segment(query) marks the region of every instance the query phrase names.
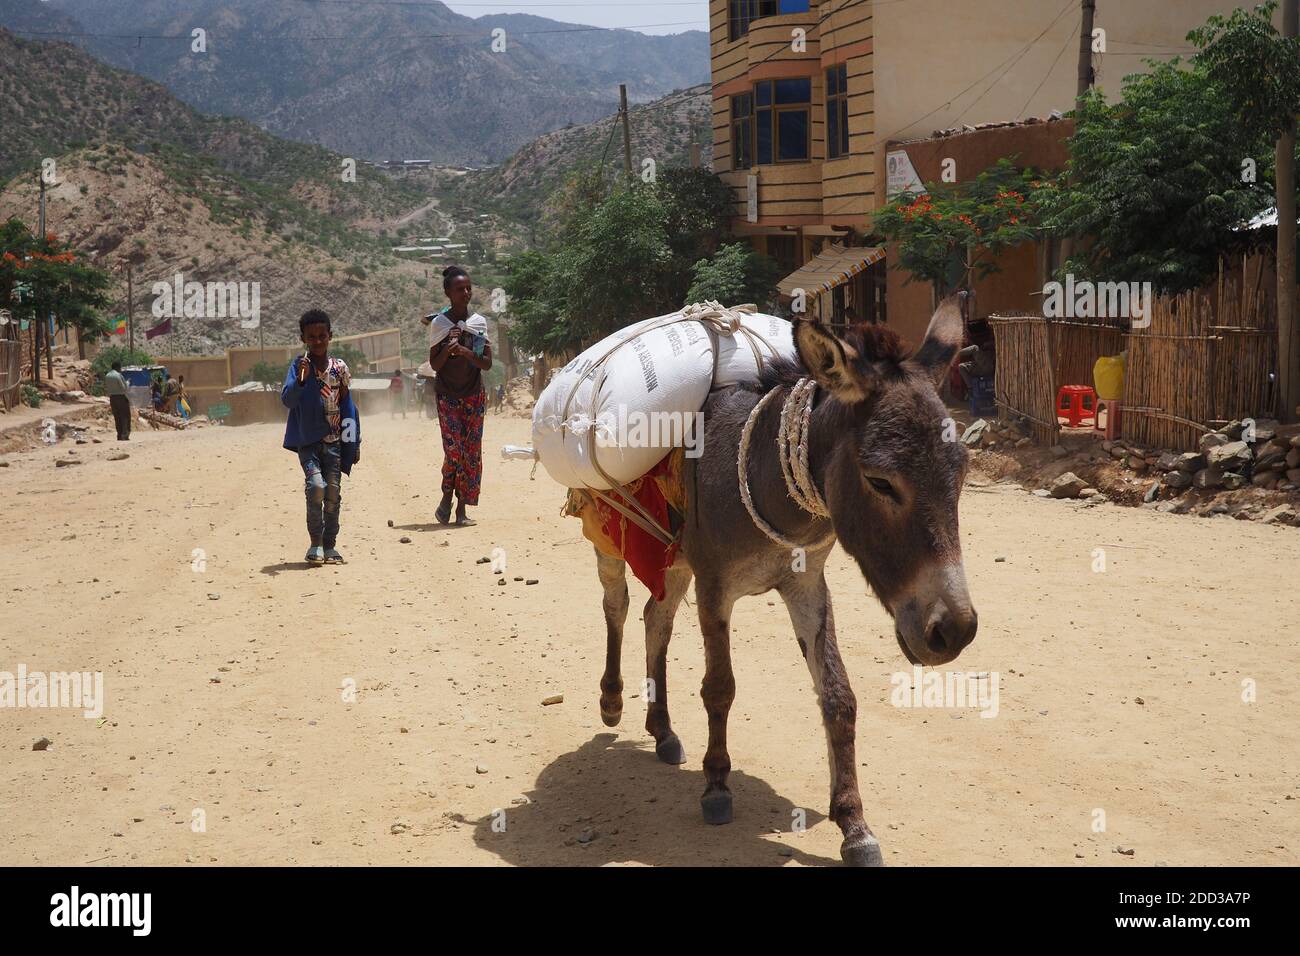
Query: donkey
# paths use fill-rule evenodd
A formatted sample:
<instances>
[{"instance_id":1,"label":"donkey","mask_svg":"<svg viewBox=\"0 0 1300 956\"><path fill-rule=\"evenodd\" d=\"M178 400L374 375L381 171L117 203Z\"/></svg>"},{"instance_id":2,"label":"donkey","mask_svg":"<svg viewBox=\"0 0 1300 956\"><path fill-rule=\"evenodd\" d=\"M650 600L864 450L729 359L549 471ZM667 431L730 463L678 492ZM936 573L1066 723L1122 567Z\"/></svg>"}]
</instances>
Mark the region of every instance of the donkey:
<instances>
[{"instance_id":1,"label":"donkey","mask_svg":"<svg viewBox=\"0 0 1300 956\"><path fill-rule=\"evenodd\" d=\"M813 321L796 321L794 335L798 361L778 360L765 369L758 384L721 389L705 403L703 455L687 462L688 513L677 560L667 572L664 600L650 599L644 609L649 700L646 726L662 762L682 764L686 755L669 719L665 660L676 612L693 575L706 664L702 687L710 737L703 764L707 785L701 801L705 822L724 825L733 818L726 733L735 687L730 655L729 620L737 598L777 590L787 608L821 708L830 759L830 817L844 833L841 856L848 865L882 865L880 845L865 821L856 775L855 748L856 703L838 649L824 565L836 538L857 562L868 584L895 621L895 636L904 657L912 664L939 665L953 660L975 637L978 619L967 591L958 531L958 501L967 466L966 450L943 425L948 414L936 391L960 344L963 326L955 297L937 309L920 348L908 357L894 332L871 327L841 339ZM799 556L758 529L741 499L737 464L744 424L764 394L776 388L785 393L806 376L818 385L808 433L808 471L830 514L823 518L801 509L788 494L776 450L783 394L774 395L754 420L746 472L756 512L782 536L805 550ZM607 662L601 682L600 710L605 725L616 726L622 714L621 642L629 603L624 561L597 552L607 630Z\"/></svg>"}]
</instances>

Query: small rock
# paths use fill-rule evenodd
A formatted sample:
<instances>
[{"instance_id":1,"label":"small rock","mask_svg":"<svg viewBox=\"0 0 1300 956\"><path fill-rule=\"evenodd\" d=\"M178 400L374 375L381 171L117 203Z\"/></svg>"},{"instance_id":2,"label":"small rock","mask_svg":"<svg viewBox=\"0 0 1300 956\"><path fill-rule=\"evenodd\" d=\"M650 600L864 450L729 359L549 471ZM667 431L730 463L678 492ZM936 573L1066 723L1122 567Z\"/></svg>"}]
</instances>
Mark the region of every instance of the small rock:
<instances>
[{"instance_id":1,"label":"small rock","mask_svg":"<svg viewBox=\"0 0 1300 956\"><path fill-rule=\"evenodd\" d=\"M50 739L46 737L40 737L32 745L32 751L46 751L51 744Z\"/></svg>"},{"instance_id":2,"label":"small rock","mask_svg":"<svg viewBox=\"0 0 1300 956\"><path fill-rule=\"evenodd\" d=\"M490 557L481 557L475 561L476 564L483 564L490 563Z\"/></svg>"},{"instance_id":3,"label":"small rock","mask_svg":"<svg viewBox=\"0 0 1300 956\"><path fill-rule=\"evenodd\" d=\"M1143 500L1148 503L1155 501L1158 496L1160 486L1159 482L1153 482L1149 487L1144 495Z\"/></svg>"},{"instance_id":4,"label":"small rock","mask_svg":"<svg viewBox=\"0 0 1300 956\"><path fill-rule=\"evenodd\" d=\"M978 419L965 429L960 439L961 443L968 446L972 446L978 443L981 438L989 427L989 423L984 419Z\"/></svg>"},{"instance_id":5,"label":"small rock","mask_svg":"<svg viewBox=\"0 0 1300 956\"><path fill-rule=\"evenodd\" d=\"M1002 563L1006 561L1005 556L995 556L995 563Z\"/></svg>"},{"instance_id":6,"label":"small rock","mask_svg":"<svg viewBox=\"0 0 1300 956\"><path fill-rule=\"evenodd\" d=\"M590 827L586 827L581 832L577 838L577 843L584 845L590 844L597 836L596 832Z\"/></svg>"},{"instance_id":7,"label":"small rock","mask_svg":"<svg viewBox=\"0 0 1300 956\"><path fill-rule=\"evenodd\" d=\"M215 601L220 599L220 593L210 592L207 595L208 599Z\"/></svg>"},{"instance_id":8,"label":"small rock","mask_svg":"<svg viewBox=\"0 0 1300 956\"><path fill-rule=\"evenodd\" d=\"M1101 495L1098 489L1090 487L1085 487L1080 491L1079 496L1081 498L1092 498Z\"/></svg>"},{"instance_id":9,"label":"small rock","mask_svg":"<svg viewBox=\"0 0 1300 956\"><path fill-rule=\"evenodd\" d=\"M1051 492L1046 489L1036 489L1031 493L1035 496L1044 498L1051 497Z\"/></svg>"},{"instance_id":10,"label":"small rock","mask_svg":"<svg viewBox=\"0 0 1300 956\"><path fill-rule=\"evenodd\" d=\"M1115 847L1115 852L1121 855L1132 856L1135 854L1135 850L1132 848L1121 846Z\"/></svg>"},{"instance_id":11,"label":"small rock","mask_svg":"<svg viewBox=\"0 0 1300 956\"><path fill-rule=\"evenodd\" d=\"M1145 705L1145 700L1141 697L1135 697L1134 699L1136 704L1141 705Z\"/></svg>"},{"instance_id":12,"label":"small rock","mask_svg":"<svg viewBox=\"0 0 1300 956\"><path fill-rule=\"evenodd\" d=\"M392 519L388 519L387 522L387 526L391 528L394 527L394 522Z\"/></svg>"},{"instance_id":13,"label":"small rock","mask_svg":"<svg viewBox=\"0 0 1300 956\"><path fill-rule=\"evenodd\" d=\"M1223 470L1217 466L1211 466L1199 470L1195 474L1192 481L1193 487L1200 489L1211 489L1221 486L1223 478Z\"/></svg>"},{"instance_id":14,"label":"small rock","mask_svg":"<svg viewBox=\"0 0 1300 956\"><path fill-rule=\"evenodd\" d=\"M408 832L410 829L410 825L399 822L391 825L390 829L390 833L394 835L399 835Z\"/></svg>"},{"instance_id":15,"label":"small rock","mask_svg":"<svg viewBox=\"0 0 1300 956\"><path fill-rule=\"evenodd\" d=\"M1163 472L1167 472L1173 470L1178 467L1178 461L1180 456L1171 452L1167 452L1160 455L1156 462L1155 468Z\"/></svg>"},{"instance_id":16,"label":"small rock","mask_svg":"<svg viewBox=\"0 0 1300 956\"><path fill-rule=\"evenodd\" d=\"M539 579L527 579L525 582L526 585L535 585L539 583Z\"/></svg>"},{"instance_id":17,"label":"small rock","mask_svg":"<svg viewBox=\"0 0 1300 956\"><path fill-rule=\"evenodd\" d=\"M1146 471L1147 465L1145 459L1135 456L1130 456L1124 461L1128 468L1140 474Z\"/></svg>"},{"instance_id":18,"label":"small rock","mask_svg":"<svg viewBox=\"0 0 1300 956\"><path fill-rule=\"evenodd\" d=\"M549 706L563 703L564 699L563 693L545 697L542 701L542 706Z\"/></svg>"},{"instance_id":19,"label":"small rock","mask_svg":"<svg viewBox=\"0 0 1300 956\"><path fill-rule=\"evenodd\" d=\"M480 763L476 765L475 770L477 774L486 774L489 772L489 768L484 764Z\"/></svg>"},{"instance_id":20,"label":"small rock","mask_svg":"<svg viewBox=\"0 0 1300 956\"><path fill-rule=\"evenodd\" d=\"M1087 486L1085 482L1072 472L1065 472L1052 482L1049 492L1050 496L1057 499L1077 498L1082 489Z\"/></svg>"},{"instance_id":21,"label":"small rock","mask_svg":"<svg viewBox=\"0 0 1300 956\"><path fill-rule=\"evenodd\" d=\"M1166 486L1177 489L1181 489L1189 487L1192 481L1192 475L1185 471L1181 470L1167 472L1162 480Z\"/></svg>"},{"instance_id":22,"label":"small rock","mask_svg":"<svg viewBox=\"0 0 1300 956\"><path fill-rule=\"evenodd\" d=\"M120 452L108 456L107 461L116 461L125 460L130 457L128 453Z\"/></svg>"},{"instance_id":23,"label":"small rock","mask_svg":"<svg viewBox=\"0 0 1300 956\"><path fill-rule=\"evenodd\" d=\"M69 459L58 459L56 462L56 467L63 467L82 464L78 461Z\"/></svg>"},{"instance_id":24,"label":"small rock","mask_svg":"<svg viewBox=\"0 0 1300 956\"><path fill-rule=\"evenodd\" d=\"M1237 490L1244 486L1246 480L1244 476L1238 473L1232 472L1226 472L1223 474L1222 487L1227 490Z\"/></svg>"},{"instance_id":25,"label":"small rock","mask_svg":"<svg viewBox=\"0 0 1300 956\"><path fill-rule=\"evenodd\" d=\"M1122 460L1128 457L1129 453L1128 449L1124 446L1117 443L1110 450L1111 457L1120 460Z\"/></svg>"},{"instance_id":26,"label":"small rock","mask_svg":"<svg viewBox=\"0 0 1300 956\"><path fill-rule=\"evenodd\" d=\"M1226 435L1216 432L1203 434L1199 443L1199 448L1202 453L1206 453L1212 448L1221 446L1227 444L1231 441Z\"/></svg>"},{"instance_id":27,"label":"small rock","mask_svg":"<svg viewBox=\"0 0 1300 956\"><path fill-rule=\"evenodd\" d=\"M1253 475L1251 479L1251 483L1254 487L1268 489L1274 488L1279 482L1279 476L1273 472L1258 472Z\"/></svg>"},{"instance_id":28,"label":"small rock","mask_svg":"<svg viewBox=\"0 0 1300 956\"><path fill-rule=\"evenodd\" d=\"M505 577L500 577L497 582L498 585L504 585L508 582Z\"/></svg>"},{"instance_id":29,"label":"small rock","mask_svg":"<svg viewBox=\"0 0 1300 956\"><path fill-rule=\"evenodd\" d=\"M403 536L399 539L399 543L407 544L411 543L411 538L408 536Z\"/></svg>"},{"instance_id":30,"label":"small rock","mask_svg":"<svg viewBox=\"0 0 1300 956\"><path fill-rule=\"evenodd\" d=\"M1208 465L1219 466L1221 470L1232 470L1239 471L1250 463L1252 456L1248 445L1240 440L1212 448L1205 454Z\"/></svg>"},{"instance_id":31,"label":"small rock","mask_svg":"<svg viewBox=\"0 0 1300 956\"><path fill-rule=\"evenodd\" d=\"M1292 526L1300 526L1300 516L1292 505L1284 504L1269 510L1262 515L1260 519L1264 524L1280 524Z\"/></svg>"},{"instance_id":32,"label":"small rock","mask_svg":"<svg viewBox=\"0 0 1300 956\"><path fill-rule=\"evenodd\" d=\"M1179 470L1187 473L1191 475L1207 466L1206 458L1203 454L1191 453L1185 453L1176 456L1175 461L1175 467Z\"/></svg>"}]
</instances>

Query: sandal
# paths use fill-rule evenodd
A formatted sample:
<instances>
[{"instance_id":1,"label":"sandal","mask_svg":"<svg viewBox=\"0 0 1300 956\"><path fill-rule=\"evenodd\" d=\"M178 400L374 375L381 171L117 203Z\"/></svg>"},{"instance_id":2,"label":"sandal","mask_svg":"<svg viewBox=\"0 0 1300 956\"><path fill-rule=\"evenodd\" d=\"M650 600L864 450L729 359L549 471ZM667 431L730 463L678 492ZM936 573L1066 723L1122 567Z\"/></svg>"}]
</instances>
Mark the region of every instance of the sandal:
<instances>
[{"instance_id":1,"label":"sandal","mask_svg":"<svg viewBox=\"0 0 1300 956\"><path fill-rule=\"evenodd\" d=\"M449 501L444 508L442 505L435 510L435 516L439 523L444 525L449 523L451 519L451 515L452 507Z\"/></svg>"}]
</instances>

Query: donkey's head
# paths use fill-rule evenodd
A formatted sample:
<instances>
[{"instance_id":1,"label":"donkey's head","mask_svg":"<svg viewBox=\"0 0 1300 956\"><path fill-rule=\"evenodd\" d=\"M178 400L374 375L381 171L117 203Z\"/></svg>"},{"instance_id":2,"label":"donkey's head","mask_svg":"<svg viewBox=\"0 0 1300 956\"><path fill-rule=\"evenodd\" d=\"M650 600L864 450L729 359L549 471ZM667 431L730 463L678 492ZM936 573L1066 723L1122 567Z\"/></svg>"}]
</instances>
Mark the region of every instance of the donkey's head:
<instances>
[{"instance_id":1,"label":"donkey's head","mask_svg":"<svg viewBox=\"0 0 1300 956\"><path fill-rule=\"evenodd\" d=\"M960 309L955 297L945 300L933 317L921 348L908 357L894 333L872 326L841 339L816 323L800 321L795 326L795 342L802 364L831 397L818 411L826 426L817 429L817 452L824 464L824 495L840 543L857 561L868 583L894 618L896 637L909 662L936 666L952 660L976 637L977 619L966 585L958 528L958 501L967 466L967 453L936 390L959 347L962 335Z\"/></svg>"}]
</instances>

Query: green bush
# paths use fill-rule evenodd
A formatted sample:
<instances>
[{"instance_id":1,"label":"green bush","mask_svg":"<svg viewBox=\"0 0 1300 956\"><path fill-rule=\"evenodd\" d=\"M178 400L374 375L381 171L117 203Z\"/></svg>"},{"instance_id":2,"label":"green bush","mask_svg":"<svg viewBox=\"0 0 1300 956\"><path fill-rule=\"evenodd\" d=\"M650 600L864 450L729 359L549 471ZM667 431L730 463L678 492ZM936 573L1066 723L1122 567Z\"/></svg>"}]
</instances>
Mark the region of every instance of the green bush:
<instances>
[{"instance_id":1,"label":"green bush","mask_svg":"<svg viewBox=\"0 0 1300 956\"><path fill-rule=\"evenodd\" d=\"M91 361L91 368L100 382L112 366L113 362L120 361L124 367L131 366L148 366L154 364L153 358L147 353L138 349L133 351L126 346L118 345L112 345L101 349Z\"/></svg>"},{"instance_id":2,"label":"green bush","mask_svg":"<svg viewBox=\"0 0 1300 956\"><path fill-rule=\"evenodd\" d=\"M40 408L42 397L38 389L33 385L29 383L23 383L20 388L20 395L23 403L33 408Z\"/></svg>"}]
</instances>

